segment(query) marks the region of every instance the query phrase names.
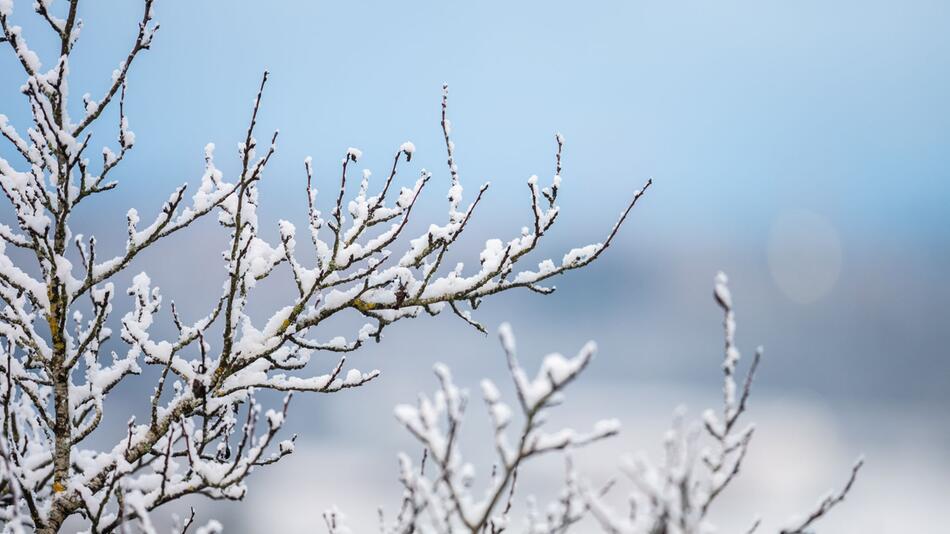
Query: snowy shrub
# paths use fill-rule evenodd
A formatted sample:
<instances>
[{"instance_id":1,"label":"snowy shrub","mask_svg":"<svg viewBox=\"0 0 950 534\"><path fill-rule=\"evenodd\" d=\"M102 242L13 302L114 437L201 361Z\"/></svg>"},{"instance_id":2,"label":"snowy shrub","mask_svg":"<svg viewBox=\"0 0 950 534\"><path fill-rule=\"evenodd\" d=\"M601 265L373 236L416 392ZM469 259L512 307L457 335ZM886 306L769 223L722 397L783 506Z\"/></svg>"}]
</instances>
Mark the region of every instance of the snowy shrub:
<instances>
[{"instance_id":1,"label":"snowy shrub","mask_svg":"<svg viewBox=\"0 0 950 534\"><path fill-rule=\"evenodd\" d=\"M365 385L380 373L349 368L343 356L328 369L314 374L310 357L319 352L348 353L381 336L383 329L396 321L449 310L483 332L472 312L484 297L521 287L545 294L554 289L543 284L548 278L585 266L600 256L650 182L635 194L604 242L568 251L561 261L544 260L534 267L517 267L557 221L563 138L557 135L556 170L550 186L542 187L535 176L527 180L533 224L507 240L490 239L475 262L448 267L442 261L468 225L489 185L484 185L465 203L443 93L442 123L448 160L448 218L426 224L423 234L402 241L411 212L433 175L423 169L409 186L398 186L397 172L413 158L415 146L407 141L395 152L388 176L371 191L368 171L363 173L356 195L347 200L347 184L362 151L350 147L342 157L338 188L326 216L319 210L310 159L305 160L308 219L302 240L290 222L279 223L279 241L269 242L258 233L258 185L275 150L276 132L261 146L254 133L267 75L262 78L244 140L238 147L240 174L229 179L216 167L214 144L204 147L205 170L196 188L176 188L152 218L129 209L124 253L104 259L95 238L70 225L78 205L117 186L112 176L136 141L124 109L128 69L152 43L159 26L152 21L152 0L146 0L134 42L112 75L106 93L96 98L84 95L81 107L69 102L70 58L80 33L79 1L36 0L32 8L51 30L60 53L45 66L13 22L14 0L0 0L1 45L12 51L25 76L21 89L33 116L25 130L0 115L0 130L17 162L0 158L0 186L12 207L15 226L0 225L0 415L0 499L4 532L58 532L68 519L93 533L135 529L155 531L148 512L184 496L199 494L216 499L242 499L247 478L254 469L277 461L294 450L294 438L278 439L287 416L291 392L331 393ZM116 278L138 267L135 261L144 250L212 215L229 231L223 247L224 277L222 295L205 315L188 319L169 306L177 334L165 340L153 328L165 298L144 272L135 275L127 292L135 306L116 321L111 316L117 291ZM153 366L158 379L149 390L147 417L129 420L123 436L107 447L91 447L88 439L115 407L109 392L147 366ZM262 323L253 321L245 306L258 284L276 273L292 278L296 294ZM117 144L92 158L92 131L109 105L118 106ZM316 328L345 311L368 319L359 331L317 338ZM525 382L523 406L539 411L548 400L543 383ZM266 411L254 397L262 389L289 393L282 405ZM574 360L549 369L566 381L580 370ZM584 440L579 436L551 435L542 449ZM120 353L102 354L103 346L116 332L123 343ZM296 250L312 246L313 264L303 261ZM612 427L598 427L589 439L612 433ZM194 514L179 525L183 532L193 523ZM211 522L203 532L217 532L221 525Z\"/></svg>"}]
</instances>

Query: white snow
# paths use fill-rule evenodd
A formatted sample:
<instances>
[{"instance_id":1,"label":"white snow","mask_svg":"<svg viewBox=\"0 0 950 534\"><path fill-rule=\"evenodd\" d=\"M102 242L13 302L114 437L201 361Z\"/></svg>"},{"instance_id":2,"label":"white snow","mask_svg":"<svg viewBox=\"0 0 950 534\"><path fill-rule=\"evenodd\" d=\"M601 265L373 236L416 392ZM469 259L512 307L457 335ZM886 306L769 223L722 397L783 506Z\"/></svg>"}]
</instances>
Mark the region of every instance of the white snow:
<instances>
[{"instance_id":1,"label":"white snow","mask_svg":"<svg viewBox=\"0 0 950 534\"><path fill-rule=\"evenodd\" d=\"M585 260L597 252L602 246L602 244L597 243L578 248L574 248L564 255L561 264L566 266L575 264Z\"/></svg>"}]
</instances>

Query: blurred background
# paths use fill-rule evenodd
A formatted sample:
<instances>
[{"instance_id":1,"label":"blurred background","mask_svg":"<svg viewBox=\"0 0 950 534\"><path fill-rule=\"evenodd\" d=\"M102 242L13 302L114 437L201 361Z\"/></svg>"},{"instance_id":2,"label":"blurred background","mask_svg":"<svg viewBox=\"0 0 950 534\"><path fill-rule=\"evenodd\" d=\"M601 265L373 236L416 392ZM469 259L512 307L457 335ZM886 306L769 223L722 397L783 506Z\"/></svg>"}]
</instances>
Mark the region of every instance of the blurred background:
<instances>
[{"instance_id":1,"label":"blurred background","mask_svg":"<svg viewBox=\"0 0 950 534\"><path fill-rule=\"evenodd\" d=\"M400 323L386 330L384 340L350 356L352 366L381 369L382 378L363 389L326 396L297 395L288 428L299 433L297 454L254 475L244 504L199 502L199 517L219 517L230 532L322 532L321 512L336 503L357 532L374 532L379 504L392 516L400 501L395 452L421 452L392 416L392 407L436 386L430 366L442 360L474 391L484 375L507 385L504 358L493 332L502 321L512 322L526 367L533 369L548 352L574 353L588 338L599 342L600 353L551 423L586 427L602 416L622 419L623 434L578 456L578 468L594 482L609 479L622 453L644 450L656 454L674 408L683 403L693 417L720 401L721 315L711 298L713 275L728 272L737 309L739 343L748 357L759 344L766 348L748 417L759 425L746 468L712 516L724 531L744 531L759 514L768 530L814 505L826 491L843 483L853 459L863 453L868 462L850 499L818 526L823 533L945 532L950 520L950 287L945 278L950 269L950 150L950 4L939 0L756 1L508 2L265 2L212 0L157 3L158 37L132 69L126 109L138 143L116 175L122 185L81 212L72 229L99 236L104 255L122 250L127 208L152 215L177 183L200 181L205 143L217 143L217 165L232 176L261 72L270 69L258 138L279 127L278 151L261 186L261 215L272 239L280 218L305 226L304 156L313 155L319 189L332 192L346 147L363 149L361 164L383 178L392 155L403 141L413 140L418 150L399 178L408 185L424 166L436 174L408 232L418 236L430 220L444 221L448 179L439 123L441 84L448 81L457 158L468 200L485 180L493 185L453 259L474 267L485 238L511 239L532 219L525 180L534 173L546 184L554 171L555 131L566 136L560 220L535 259L559 258L571 248L602 240L633 193L650 176L656 181L606 254L590 267L558 278L556 294L512 293L487 300L475 315L492 333L485 337L450 314ZM135 264L192 318L209 308L221 288L223 231L208 223L165 243ZM72 67L72 95L101 95L135 35L139 2L96 0L83 5L84 30ZM0 111L24 131L29 111L17 90L23 76L6 50L0 57ZM492 458L478 453L491 438L480 403L473 403L465 441L484 475ZM546 497L561 478L560 462L551 459L524 473L525 489ZM34 49L50 50L29 2L17 0L14 16ZM290 288L278 285L254 298L254 314L266 318ZM112 442L122 433L127 416L117 416L98 436ZM138 402L146 381L117 393ZM93 142L115 144L114 131L102 127ZM334 323L346 332L363 322L355 318Z\"/></svg>"}]
</instances>

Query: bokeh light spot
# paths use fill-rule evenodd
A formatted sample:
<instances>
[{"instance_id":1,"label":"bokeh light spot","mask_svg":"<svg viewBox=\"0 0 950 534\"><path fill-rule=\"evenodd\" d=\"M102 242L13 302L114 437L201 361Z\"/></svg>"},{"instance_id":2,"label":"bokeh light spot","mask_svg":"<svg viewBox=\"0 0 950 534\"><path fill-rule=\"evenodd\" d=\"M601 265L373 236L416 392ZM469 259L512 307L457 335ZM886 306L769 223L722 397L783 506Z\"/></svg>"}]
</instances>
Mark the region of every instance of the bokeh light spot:
<instances>
[{"instance_id":1,"label":"bokeh light spot","mask_svg":"<svg viewBox=\"0 0 950 534\"><path fill-rule=\"evenodd\" d=\"M816 213L803 210L796 210L783 213L776 218L770 233L767 250L769 267L773 281L788 298L797 303L806 304L816 302L832 290L839 278L842 260L842 250L837 230L828 219Z\"/></svg>"}]
</instances>

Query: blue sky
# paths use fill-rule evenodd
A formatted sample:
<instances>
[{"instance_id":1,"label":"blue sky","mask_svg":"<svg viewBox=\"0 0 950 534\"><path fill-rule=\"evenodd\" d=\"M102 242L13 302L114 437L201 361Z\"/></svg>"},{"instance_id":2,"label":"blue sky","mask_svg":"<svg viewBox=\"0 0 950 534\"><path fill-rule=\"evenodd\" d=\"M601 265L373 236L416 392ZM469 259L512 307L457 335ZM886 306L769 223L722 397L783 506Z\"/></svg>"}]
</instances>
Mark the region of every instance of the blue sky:
<instances>
[{"instance_id":1,"label":"blue sky","mask_svg":"<svg viewBox=\"0 0 950 534\"><path fill-rule=\"evenodd\" d=\"M260 137L279 127L278 152L262 187L264 220L288 219L303 224L303 157L314 156L318 187L334 184L339 159L349 145L363 149L365 166L380 171L403 140L413 140L419 149L405 179L426 166L447 180L438 120L441 83L451 83L450 110L463 180L470 190L492 180L483 218L466 243L474 250L484 238L508 234L527 222L525 178L553 173L554 131L567 136L562 222L547 253L557 256L566 248L601 238L633 190L651 176L657 182L613 251L613 259L562 283L562 294L551 300L588 307L585 315L557 314L562 306L528 296L511 299L556 321L602 323L600 316L656 318L668 307L670 322L687 306L700 316L711 274L722 267L754 296L764 344L786 346L817 330L827 347L808 364L848 366L870 360L881 367L880 380L899 372L925 385L893 393L900 397L948 398L944 381L919 371L932 364L943 368L943 273L950 262L950 230L945 213L950 194L946 140L950 131L950 41L944 28L950 7L941 2L768 2L432 3L220 2L158 2L155 18L163 25L153 49L140 58L130 77L129 115L139 143L125 163L120 189L96 203L85 221L106 235L122 235L124 212L130 204L149 214L177 183L198 180L205 142L216 142L220 167L235 171L234 145L241 140L262 71L272 72L260 119ZM829 296L804 306L787 300L772 279L767 255L772 228L784 213L804 211L822 217L840 244L841 272ZM140 8L134 2L99 2L84 4L85 29L75 58L73 94L101 92L131 39ZM443 211L441 192L434 186L421 213L435 217ZM790 362L781 375L801 384L810 374ZM15 16L37 35L35 20L20 1ZM13 82L0 88L3 102L19 102ZM855 386L868 396L882 385L871 377ZM25 107L9 105L7 114L22 121ZM110 142L115 136L107 119L99 139ZM578 326L578 337L612 335ZM217 288L217 266L212 262L210 288ZM16 72L4 56L3 72ZM826 388L841 382L830 375Z\"/></svg>"},{"instance_id":2,"label":"blue sky","mask_svg":"<svg viewBox=\"0 0 950 534\"><path fill-rule=\"evenodd\" d=\"M165 188L200 169L201 148L209 139L230 147L240 134L259 75L266 67L273 75L262 124L282 129L276 188L287 195L300 180L299 162L307 153L332 166L348 145L358 146L379 163L406 137L420 145L420 160L433 167L440 161L436 117L441 82L451 83L460 155L468 180L519 181L530 174L550 171L551 133L558 129L568 137L569 176L597 185L580 191L578 202L590 203L602 189L631 190L648 175L662 183L663 211L682 215L655 219L651 232L684 232L684 212L748 239L758 239L777 209L802 206L822 212L854 239L946 239L948 231L941 215L949 192L945 140L950 125L948 40L944 32L949 8L944 2L586 2L445 4L434 2L239 2L158 2L157 18L164 26L154 48L133 71L129 107L142 141L136 160L163 173L147 180ZM138 6L133 2L94 2L87 6L73 92L101 90L131 37ZM14 98L7 83L3 99ZM18 16L29 8L20 1Z\"/></svg>"}]
</instances>

